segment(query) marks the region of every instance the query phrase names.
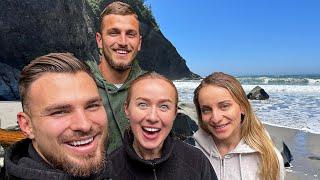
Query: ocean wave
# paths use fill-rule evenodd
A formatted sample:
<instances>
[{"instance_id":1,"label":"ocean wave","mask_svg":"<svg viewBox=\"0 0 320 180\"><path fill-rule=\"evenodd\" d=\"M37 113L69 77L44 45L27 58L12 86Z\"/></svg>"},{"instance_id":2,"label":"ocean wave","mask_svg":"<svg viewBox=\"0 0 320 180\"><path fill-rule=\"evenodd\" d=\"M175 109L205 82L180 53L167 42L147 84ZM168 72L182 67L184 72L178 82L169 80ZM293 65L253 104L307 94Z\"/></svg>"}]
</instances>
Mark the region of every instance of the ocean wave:
<instances>
[{"instance_id":1,"label":"ocean wave","mask_svg":"<svg viewBox=\"0 0 320 180\"><path fill-rule=\"evenodd\" d=\"M312 133L320 134L320 86L313 82L313 84L301 85L280 84L278 85L262 84L252 85L254 84L247 85L243 85L245 92L249 93L254 87L258 85L263 88L269 94L270 98L264 101L250 101L253 108L260 119L265 123L272 125L301 130ZM183 81L174 81L179 93L179 101L186 103L193 103L193 90L199 85L200 81L190 81L187 80ZM311 80L317 81L317 78L307 78Z\"/></svg>"},{"instance_id":2,"label":"ocean wave","mask_svg":"<svg viewBox=\"0 0 320 180\"><path fill-rule=\"evenodd\" d=\"M244 85L290 85L320 85L320 77L316 76L251 76L247 77L237 77L238 80Z\"/></svg>"}]
</instances>

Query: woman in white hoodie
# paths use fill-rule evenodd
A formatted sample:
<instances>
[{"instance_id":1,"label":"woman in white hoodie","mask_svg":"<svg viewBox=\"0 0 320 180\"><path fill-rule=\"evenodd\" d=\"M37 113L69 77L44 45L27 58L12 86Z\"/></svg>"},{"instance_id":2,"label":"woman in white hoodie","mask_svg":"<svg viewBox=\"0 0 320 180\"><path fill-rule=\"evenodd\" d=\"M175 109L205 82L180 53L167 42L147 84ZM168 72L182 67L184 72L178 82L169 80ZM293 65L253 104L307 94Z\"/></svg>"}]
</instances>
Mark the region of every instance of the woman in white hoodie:
<instances>
[{"instance_id":1,"label":"woman in white hoodie","mask_svg":"<svg viewBox=\"0 0 320 180\"><path fill-rule=\"evenodd\" d=\"M275 147L265 129L260 121L255 115L243 89L240 83L232 76L220 72L214 73L203 79L201 83L194 92L194 103L196 107L200 128L194 135L197 147L200 148L209 159L216 172L219 180L235 180L239 179L246 180L257 180L255 179L271 180L284 179L284 169L282 156Z\"/></svg>"}]
</instances>

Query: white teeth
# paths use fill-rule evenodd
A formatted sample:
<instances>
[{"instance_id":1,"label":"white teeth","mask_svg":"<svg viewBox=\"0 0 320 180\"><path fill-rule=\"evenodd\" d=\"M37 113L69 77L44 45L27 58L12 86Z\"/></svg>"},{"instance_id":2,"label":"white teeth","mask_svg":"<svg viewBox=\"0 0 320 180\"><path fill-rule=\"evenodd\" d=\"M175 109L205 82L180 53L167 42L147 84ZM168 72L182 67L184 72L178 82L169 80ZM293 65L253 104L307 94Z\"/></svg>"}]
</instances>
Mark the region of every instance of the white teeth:
<instances>
[{"instance_id":1,"label":"white teeth","mask_svg":"<svg viewBox=\"0 0 320 180\"><path fill-rule=\"evenodd\" d=\"M149 132L155 132L160 131L160 128L142 128L145 130Z\"/></svg>"},{"instance_id":2,"label":"white teeth","mask_svg":"<svg viewBox=\"0 0 320 180\"><path fill-rule=\"evenodd\" d=\"M223 125L217 125L213 127L217 129L223 128L227 126L227 124Z\"/></svg>"},{"instance_id":3,"label":"white teeth","mask_svg":"<svg viewBox=\"0 0 320 180\"><path fill-rule=\"evenodd\" d=\"M123 50L117 50L117 53L122 54L127 54L127 51Z\"/></svg>"},{"instance_id":4,"label":"white teeth","mask_svg":"<svg viewBox=\"0 0 320 180\"><path fill-rule=\"evenodd\" d=\"M86 140L74 141L70 143L69 144L73 146L78 146L82 145L87 144L93 141L93 137L91 138L90 138Z\"/></svg>"}]
</instances>

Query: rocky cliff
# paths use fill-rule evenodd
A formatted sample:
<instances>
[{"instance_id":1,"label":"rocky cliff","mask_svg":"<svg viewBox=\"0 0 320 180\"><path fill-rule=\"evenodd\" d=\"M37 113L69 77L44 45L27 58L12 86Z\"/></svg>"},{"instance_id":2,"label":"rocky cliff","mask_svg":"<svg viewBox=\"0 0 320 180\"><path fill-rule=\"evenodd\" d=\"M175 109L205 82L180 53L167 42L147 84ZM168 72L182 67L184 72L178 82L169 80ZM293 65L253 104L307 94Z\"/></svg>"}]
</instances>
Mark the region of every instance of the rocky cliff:
<instances>
[{"instance_id":1,"label":"rocky cliff","mask_svg":"<svg viewBox=\"0 0 320 180\"><path fill-rule=\"evenodd\" d=\"M19 71L31 60L38 56L46 54L50 52L72 52L79 58L83 60L99 58L95 38L95 34L98 24L97 16L104 7L112 1L88 0L40 0L42 1L34 0L1 0L0 5L1 9L0 14L0 94L0 100L14 100L18 99L17 83ZM156 23L152 15L141 1L132 0L125 1L132 5L138 13L141 24L143 39L142 50L138 55L141 67L146 70L154 70L167 76L172 79L191 78L197 78L198 76L191 72L186 65L185 61L177 52L174 46L163 36Z\"/></svg>"}]
</instances>

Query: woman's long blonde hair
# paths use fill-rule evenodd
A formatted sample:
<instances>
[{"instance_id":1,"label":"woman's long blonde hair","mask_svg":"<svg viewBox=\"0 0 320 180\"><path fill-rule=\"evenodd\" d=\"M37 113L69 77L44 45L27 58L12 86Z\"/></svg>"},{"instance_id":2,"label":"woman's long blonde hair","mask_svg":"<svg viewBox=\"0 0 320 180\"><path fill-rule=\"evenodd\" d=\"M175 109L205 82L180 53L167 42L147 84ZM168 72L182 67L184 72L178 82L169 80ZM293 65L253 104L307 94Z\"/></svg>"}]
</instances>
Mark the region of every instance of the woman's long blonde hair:
<instances>
[{"instance_id":1,"label":"woman's long blonde hair","mask_svg":"<svg viewBox=\"0 0 320 180\"><path fill-rule=\"evenodd\" d=\"M240 106L245 112L245 115L242 123L241 132L241 136L248 145L259 152L261 161L260 164L260 175L261 179L268 180L274 180L279 178L280 168L279 162L272 142L261 122L255 115L244 91L241 85L238 80L232 76L220 72L216 72L206 77L194 91L194 104L195 104L199 122L200 127L206 131L211 134L205 124L202 120L201 111L198 98L200 90L204 87L210 85L218 86L227 89L234 99Z\"/></svg>"}]
</instances>

